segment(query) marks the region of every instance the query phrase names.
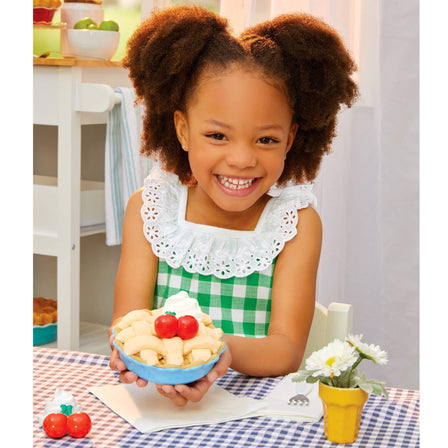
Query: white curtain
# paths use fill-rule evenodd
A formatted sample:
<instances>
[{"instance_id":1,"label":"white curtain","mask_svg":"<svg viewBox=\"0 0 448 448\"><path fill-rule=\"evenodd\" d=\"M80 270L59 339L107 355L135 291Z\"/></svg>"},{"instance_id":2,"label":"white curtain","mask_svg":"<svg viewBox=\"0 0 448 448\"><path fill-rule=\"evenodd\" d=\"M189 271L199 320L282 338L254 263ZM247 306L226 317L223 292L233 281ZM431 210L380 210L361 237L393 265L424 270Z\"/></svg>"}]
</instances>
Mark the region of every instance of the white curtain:
<instances>
[{"instance_id":1,"label":"white curtain","mask_svg":"<svg viewBox=\"0 0 448 448\"><path fill-rule=\"evenodd\" d=\"M365 342L377 344L389 352L390 362L385 368L364 362L361 368L366 374L384 381L390 386L419 389L419 268L418 264L419 220L419 138L418 117L419 9L418 0L237 0L221 0L221 14L229 18L236 32L247 26L282 13L300 11L309 12L324 19L339 31L359 65L358 80L362 97L356 106L341 113L338 124L338 137L334 140L333 151L324 161L315 186L319 211L324 225L324 240L318 279L317 300L326 305L333 301L348 302L354 305L354 332L364 334Z\"/></svg>"}]
</instances>

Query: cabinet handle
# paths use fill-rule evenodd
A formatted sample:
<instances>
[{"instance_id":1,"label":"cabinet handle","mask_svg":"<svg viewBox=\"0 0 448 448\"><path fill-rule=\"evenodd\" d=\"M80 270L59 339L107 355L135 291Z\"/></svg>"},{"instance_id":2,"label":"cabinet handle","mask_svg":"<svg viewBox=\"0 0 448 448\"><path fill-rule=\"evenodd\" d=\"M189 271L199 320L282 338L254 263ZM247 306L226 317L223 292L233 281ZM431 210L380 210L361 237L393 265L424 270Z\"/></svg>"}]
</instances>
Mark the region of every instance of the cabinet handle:
<instances>
[{"instance_id":1,"label":"cabinet handle","mask_svg":"<svg viewBox=\"0 0 448 448\"><path fill-rule=\"evenodd\" d=\"M75 96L75 111L82 112L88 112L101 113L110 111L115 105L121 103L121 98L120 94L116 93L111 86L105 84L91 83L79 83L76 85Z\"/></svg>"}]
</instances>

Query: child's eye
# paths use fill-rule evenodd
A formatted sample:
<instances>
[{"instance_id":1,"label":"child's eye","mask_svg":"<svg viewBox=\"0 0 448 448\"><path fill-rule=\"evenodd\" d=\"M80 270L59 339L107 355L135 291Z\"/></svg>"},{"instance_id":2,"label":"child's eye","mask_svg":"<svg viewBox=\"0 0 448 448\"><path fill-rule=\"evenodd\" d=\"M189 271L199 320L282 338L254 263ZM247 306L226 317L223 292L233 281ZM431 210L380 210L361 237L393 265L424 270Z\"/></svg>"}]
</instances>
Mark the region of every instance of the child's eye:
<instances>
[{"instance_id":1,"label":"child's eye","mask_svg":"<svg viewBox=\"0 0 448 448\"><path fill-rule=\"evenodd\" d=\"M263 144L269 144L278 143L279 141L277 139L269 137L263 137L257 140L259 141L256 142Z\"/></svg>"},{"instance_id":2,"label":"child's eye","mask_svg":"<svg viewBox=\"0 0 448 448\"><path fill-rule=\"evenodd\" d=\"M226 140L226 138L224 134L218 133L211 133L206 135L208 136L206 137L217 140L222 141Z\"/></svg>"}]
</instances>

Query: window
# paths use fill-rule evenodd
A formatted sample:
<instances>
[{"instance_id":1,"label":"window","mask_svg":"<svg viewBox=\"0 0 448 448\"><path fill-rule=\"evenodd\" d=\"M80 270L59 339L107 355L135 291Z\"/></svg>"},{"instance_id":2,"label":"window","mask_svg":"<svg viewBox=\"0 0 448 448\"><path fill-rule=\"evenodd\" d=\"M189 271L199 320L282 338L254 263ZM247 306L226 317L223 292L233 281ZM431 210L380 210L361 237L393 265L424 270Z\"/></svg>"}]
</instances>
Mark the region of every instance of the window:
<instances>
[{"instance_id":1,"label":"window","mask_svg":"<svg viewBox=\"0 0 448 448\"><path fill-rule=\"evenodd\" d=\"M118 23L120 30L120 42L117 50L112 60L119 61L124 57L126 48L126 42L141 22L141 0L103 0L102 5L104 12L104 18L113 20Z\"/></svg>"},{"instance_id":2,"label":"window","mask_svg":"<svg viewBox=\"0 0 448 448\"><path fill-rule=\"evenodd\" d=\"M219 14L220 0L185 1L179 0L103 0L102 4L104 12L105 19L110 19L116 21L120 27L120 42L117 51L112 60L121 60L125 54L127 41L132 34L141 22L142 18L149 14L154 7L164 8L164 7L186 3L201 5Z\"/></svg>"},{"instance_id":3,"label":"window","mask_svg":"<svg viewBox=\"0 0 448 448\"><path fill-rule=\"evenodd\" d=\"M163 8L165 7L183 4L193 4L197 5L202 6L215 12L220 14L220 8L221 0L141 0L141 5L142 17L146 17L150 13L154 7ZM242 1L248 1L244 0Z\"/></svg>"},{"instance_id":4,"label":"window","mask_svg":"<svg viewBox=\"0 0 448 448\"><path fill-rule=\"evenodd\" d=\"M228 18L236 34L240 32L247 27L274 17L280 14L294 12L307 12L323 19L338 31L358 64L358 72L355 76L360 88L361 98L357 105L371 105L374 97L375 70L379 50L377 35L379 20L379 0L373 0L189 0L141 0L142 17L148 15L155 6L161 8L181 4L197 4L208 8Z\"/></svg>"}]
</instances>

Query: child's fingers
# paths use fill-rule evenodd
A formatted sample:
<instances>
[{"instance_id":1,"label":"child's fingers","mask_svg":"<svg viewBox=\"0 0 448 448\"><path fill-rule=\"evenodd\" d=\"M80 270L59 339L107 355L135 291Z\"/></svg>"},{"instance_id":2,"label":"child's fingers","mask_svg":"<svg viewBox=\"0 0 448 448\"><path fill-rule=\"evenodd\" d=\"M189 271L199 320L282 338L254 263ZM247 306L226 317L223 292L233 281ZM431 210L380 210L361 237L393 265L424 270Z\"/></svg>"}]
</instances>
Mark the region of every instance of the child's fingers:
<instances>
[{"instance_id":1,"label":"child's fingers","mask_svg":"<svg viewBox=\"0 0 448 448\"><path fill-rule=\"evenodd\" d=\"M111 356L109 364L110 368L115 371L122 371L126 370L126 366L119 356L118 351L115 347L114 349Z\"/></svg>"},{"instance_id":2,"label":"child's fingers","mask_svg":"<svg viewBox=\"0 0 448 448\"><path fill-rule=\"evenodd\" d=\"M130 384L137 381L139 378L135 373L127 370L120 372L119 379L120 381L125 384Z\"/></svg>"},{"instance_id":3,"label":"child's fingers","mask_svg":"<svg viewBox=\"0 0 448 448\"><path fill-rule=\"evenodd\" d=\"M109 337L109 343L112 350L116 349L115 348L113 344L113 342L115 338L113 334L111 333Z\"/></svg>"},{"instance_id":4,"label":"child's fingers","mask_svg":"<svg viewBox=\"0 0 448 448\"><path fill-rule=\"evenodd\" d=\"M174 386L170 385L156 385L156 387L159 393L163 396L169 399L177 406L181 407L186 405L188 401L187 399L180 394L175 390Z\"/></svg>"},{"instance_id":5,"label":"child's fingers","mask_svg":"<svg viewBox=\"0 0 448 448\"><path fill-rule=\"evenodd\" d=\"M127 370L120 372L119 379L120 381L125 384L130 384L134 382L135 382L138 387L143 387L147 386L148 382L142 378L138 377L138 375L133 372Z\"/></svg>"},{"instance_id":6,"label":"child's fingers","mask_svg":"<svg viewBox=\"0 0 448 448\"><path fill-rule=\"evenodd\" d=\"M227 373L231 363L231 359L230 350L227 348L222 354L215 366L207 376L210 382L212 382L219 378L223 376Z\"/></svg>"},{"instance_id":7,"label":"child's fingers","mask_svg":"<svg viewBox=\"0 0 448 448\"><path fill-rule=\"evenodd\" d=\"M136 382L137 386L142 387L146 387L148 383L149 382L139 377Z\"/></svg>"},{"instance_id":8,"label":"child's fingers","mask_svg":"<svg viewBox=\"0 0 448 448\"><path fill-rule=\"evenodd\" d=\"M140 377L136 374L127 370L125 363L120 359L117 349L114 349L110 359L109 365L112 370L120 372L119 379L122 383L127 384L131 383L136 382L137 386L142 387L147 386L148 382Z\"/></svg>"},{"instance_id":9,"label":"child's fingers","mask_svg":"<svg viewBox=\"0 0 448 448\"><path fill-rule=\"evenodd\" d=\"M187 401L198 402L204 397L215 380L225 375L229 368L231 360L230 352L226 349L221 356L221 357L212 370L204 377L195 382L190 385L181 384L173 387L177 395L168 387L164 386L160 389L166 392L161 394L172 399L173 402L182 403L181 406L184 402L177 396L183 397L185 401L185 405Z\"/></svg>"},{"instance_id":10,"label":"child's fingers","mask_svg":"<svg viewBox=\"0 0 448 448\"><path fill-rule=\"evenodd\" d=\"M205 377L195 382L192 386L184 385L176 385L175 390L184 398L189 401L195 402L199 402L207 392L213 383L208 380L207 377Z\"/></svg>"}]
</instances>

